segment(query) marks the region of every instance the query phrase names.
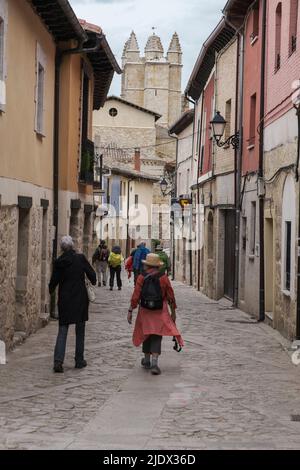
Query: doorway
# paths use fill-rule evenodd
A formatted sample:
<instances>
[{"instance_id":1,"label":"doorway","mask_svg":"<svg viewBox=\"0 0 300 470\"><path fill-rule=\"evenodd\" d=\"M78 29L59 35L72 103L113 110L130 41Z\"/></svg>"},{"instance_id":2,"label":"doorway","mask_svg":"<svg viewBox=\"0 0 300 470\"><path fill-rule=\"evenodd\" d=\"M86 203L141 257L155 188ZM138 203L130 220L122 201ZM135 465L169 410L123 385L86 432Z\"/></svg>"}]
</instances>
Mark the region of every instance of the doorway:
<instances>
[{"instance_id":1,"label":"doorway","mask_svg":"<svg viewBox=\"0 0 300 470\"><path fill-rule=\"evenodd\" d=\"M224 296L232 300L234 296L234 284L235 262L235 210L224 210L225 218L225 232L224 255Z\"/></svg>"},{"instance_id":2,"label":"doorway","mask_svg":"<svg viewBox=\"0 0 300 470\"><path fill-rule=\"evenodd\" d=\"M274 257L273 236L273 218L266 218L265 221L265 309L267 314L273 319L274 303Z\"/></svg>"},{"instance_id":3,"label":"doorway","mask_svg":"<svg viewBox=\"0 0 300 470\"><path fill-rule=\"evenodd\" d=\"M15 330L26 331L26 304L27 284L29 253L29 241L30 219L30 211L31 210L19 207L18 230L17 266L16 281L16 303Z\"/></svg>"},{"instance_id":4,"label":"doorway","mask_svg":"<svg viewBox=\"0 0 300 470\"><path fill-rule=\"evenodd\" d=\"M90 249L91 228L91 213L89 212L85 212L84 215L83 237L83 254L87 257L85 258L89 259Z\"/></svg>"}]
</instances>

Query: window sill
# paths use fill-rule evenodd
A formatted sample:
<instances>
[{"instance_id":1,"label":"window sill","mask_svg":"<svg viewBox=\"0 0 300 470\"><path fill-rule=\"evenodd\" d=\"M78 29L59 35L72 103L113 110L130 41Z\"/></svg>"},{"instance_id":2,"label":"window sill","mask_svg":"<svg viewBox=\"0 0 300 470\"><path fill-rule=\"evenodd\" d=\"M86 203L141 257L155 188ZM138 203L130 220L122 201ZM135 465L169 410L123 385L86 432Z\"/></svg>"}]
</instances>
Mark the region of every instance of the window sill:
<instances>
[{"instance_id":1,"label":"window sill","mask_svg":"<svg viewBox=\"0 0 300 470\"><path fill-rule=\"evenodd\" d=\"M260 36L257 35L251 40L250 45L252 46L258 41L258 37Z\"/></svg>"}]
</instances>

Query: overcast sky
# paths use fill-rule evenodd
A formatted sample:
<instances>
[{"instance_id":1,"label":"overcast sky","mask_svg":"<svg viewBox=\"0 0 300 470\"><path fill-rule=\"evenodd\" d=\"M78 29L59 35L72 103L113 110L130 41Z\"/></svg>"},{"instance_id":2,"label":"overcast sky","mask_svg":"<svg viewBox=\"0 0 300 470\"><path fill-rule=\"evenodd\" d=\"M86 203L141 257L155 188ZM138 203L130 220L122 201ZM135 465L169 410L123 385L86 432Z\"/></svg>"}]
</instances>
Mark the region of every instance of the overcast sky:
<instances>
[{"instance_id":1,"label":"overcast sky","mask_svg":"<svg viewBox=\"0 0 300 470\"><path fill-rule=\"evenodd\" d=\"M140 49L143 54L148 35L152 34L152 27L156 28L156 32L161 38L165 52L168 48L172 35L176 30L179 35L183 54L183 75L182 86L184 90L201 47L205 40L221 18L221 11L227 0L103 0L69 0L77 16L90 22L101 26L121 67L121 58L124 44L133 29L136 33ZM109 93L120 95L120 78L115 78Z\"/></svg>"}]
</instances>

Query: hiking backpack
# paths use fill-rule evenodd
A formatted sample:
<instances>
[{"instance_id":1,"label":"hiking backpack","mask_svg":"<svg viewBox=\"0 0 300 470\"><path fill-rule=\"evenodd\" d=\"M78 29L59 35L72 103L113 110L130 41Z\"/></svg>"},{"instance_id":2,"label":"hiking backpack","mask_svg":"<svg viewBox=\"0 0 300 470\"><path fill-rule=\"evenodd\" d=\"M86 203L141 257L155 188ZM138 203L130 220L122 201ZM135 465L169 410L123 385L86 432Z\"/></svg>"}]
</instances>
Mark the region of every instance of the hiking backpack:
<instances>
[{"instance_id":1,"label":"hiking backpack","mask_svg":"<svg viewBox=\"0 0 300 470\"><path fill-rule=\"evenodd\" d=\"M149 310L161 310L163 307L163 299L162 292L160 284L160 279L161 275L157 274L145 274L144 277L144 281L141 293L141 306Z\"/></svg>"},{"instance_id":2,"label":"hiking backpack","mask_svg":"<svg viewBox=\"0 0 300 470\"><path fill-rule=\"evenodd\" d=\"M99 259L100 261L104 261L107 262L109 257L109 253L108 249L104 248L102 248L99 255Z\"/></svg>"}]
</instances>

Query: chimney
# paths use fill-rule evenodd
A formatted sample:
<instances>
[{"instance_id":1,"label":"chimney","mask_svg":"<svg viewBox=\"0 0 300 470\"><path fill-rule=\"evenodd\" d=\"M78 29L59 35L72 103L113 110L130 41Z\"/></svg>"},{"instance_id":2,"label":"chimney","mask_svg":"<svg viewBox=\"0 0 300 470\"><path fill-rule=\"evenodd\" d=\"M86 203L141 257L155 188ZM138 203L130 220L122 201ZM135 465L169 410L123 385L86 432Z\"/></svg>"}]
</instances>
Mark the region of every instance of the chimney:
<instances>
[{"instance_id":1,"label":"chimney","mask_svg":"<svg viewBox=\"0 0 300 470\"><path fill-rule=\"evenodd\" d=\"M134 168L135 170L140 172L141 170L140 152L140 149L138 148L135 149L134 160Z\"/></svg>"}]
</instances>

